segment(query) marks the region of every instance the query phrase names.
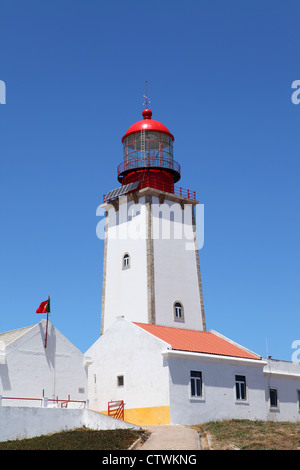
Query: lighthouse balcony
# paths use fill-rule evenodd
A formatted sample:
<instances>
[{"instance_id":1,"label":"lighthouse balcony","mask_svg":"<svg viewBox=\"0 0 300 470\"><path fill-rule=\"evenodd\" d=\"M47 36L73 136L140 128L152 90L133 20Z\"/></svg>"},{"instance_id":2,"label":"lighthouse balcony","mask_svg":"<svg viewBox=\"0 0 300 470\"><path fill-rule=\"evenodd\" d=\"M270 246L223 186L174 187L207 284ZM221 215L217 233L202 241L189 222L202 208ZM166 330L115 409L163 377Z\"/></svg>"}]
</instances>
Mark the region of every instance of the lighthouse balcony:
<instances>
[{"instance_id":1,"label":"lighthouse balcony","mask_svg":"<svg viewBox=\"0 0 300 470\"><path fill-rule=\"evenodd\" d=\"M162 169L167 171L173 174L174 178L174 182L179 181L181 171L179 163L170 158L165 158L161 156L161 154L155 155L150 152L145 152L144 156L141 151L141 155L126 159L118 166L117 170L118 180L122 183L123 176L129 172L136 170L147 169L151 168L156 169Z\"/></svg>"},{"instance_id":2,"label":"lighthouse balcony","mask_svg":"<svg viewBox=\"0 0 300 470\"><path fill-rule=\"evenodd\" d=\"M141 174L141 181L137 181L134 183L129 183L115 190L103 195L103 203L111 201L125 194L127 195L131 192L134 192L146 188L158 189L160 191L167 192L165 193L173 194L182 198L189 199L196 201L196 191L176 186L173 184L169 184L166 182L164 182L160 179L155 180L151 174L151 180L145 175ZM136 187L132 188L135 183Z\"/></svg>"}]
</instances>

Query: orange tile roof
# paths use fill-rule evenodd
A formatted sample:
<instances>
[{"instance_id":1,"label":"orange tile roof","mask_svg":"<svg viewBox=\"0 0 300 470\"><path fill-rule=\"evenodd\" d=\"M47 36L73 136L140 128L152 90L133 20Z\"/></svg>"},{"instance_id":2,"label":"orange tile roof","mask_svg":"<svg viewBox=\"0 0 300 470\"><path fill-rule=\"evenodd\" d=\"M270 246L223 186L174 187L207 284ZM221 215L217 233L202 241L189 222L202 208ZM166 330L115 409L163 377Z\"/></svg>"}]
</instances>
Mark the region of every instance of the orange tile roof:
<instances>
[{"instance_id":1,"label":"orange tile roof","mask_svg":"<svg viewBox=\"0 0 300 470\"><path fill-rule=\"evenodd\" d=\"M224 338L219 336L215 333L211 332L186 329L134 322L134 324L140 327L167 343L175 350L210 354L244 358L251 359L261 359L259 356L245 350L237 345L232 343Z\"/></svg>"}]
</instances>

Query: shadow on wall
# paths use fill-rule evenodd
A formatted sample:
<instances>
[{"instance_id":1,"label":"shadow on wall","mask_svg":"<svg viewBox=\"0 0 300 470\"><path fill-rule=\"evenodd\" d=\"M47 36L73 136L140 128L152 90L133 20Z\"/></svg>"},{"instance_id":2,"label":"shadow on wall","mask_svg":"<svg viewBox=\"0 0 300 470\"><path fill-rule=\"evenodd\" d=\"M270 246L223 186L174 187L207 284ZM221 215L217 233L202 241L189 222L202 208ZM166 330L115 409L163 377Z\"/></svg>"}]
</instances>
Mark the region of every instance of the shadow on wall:
<instances>
[{"instance_id":1,"label":"shadow on wall","mask_svg":"<svg viewBox=\"0 0 300 470\"><path fill-rule=\"evenodd\" d=\"M3 391L6 391L11 390L11 383L10 383L8 367L6 362L5 343L2 341L0 341L0 381L2 388Z\"/></svg>"},{"instance_id":2,"label":"shadow on wall","mask_svg":"<svg viewBox=\"0 0 300 470\"><path fill-rule=\"evenodd\" d=\"M54 368L55 366L56 341L55 329L54 327L50 322L48 325L46 349L45 347L46 331L47 325L46 327L46 322L42 322L44 323L39 323L41 338L43 346L43 348L45 348L45 355L48 365Z\"/></svg>"}]
</instances>

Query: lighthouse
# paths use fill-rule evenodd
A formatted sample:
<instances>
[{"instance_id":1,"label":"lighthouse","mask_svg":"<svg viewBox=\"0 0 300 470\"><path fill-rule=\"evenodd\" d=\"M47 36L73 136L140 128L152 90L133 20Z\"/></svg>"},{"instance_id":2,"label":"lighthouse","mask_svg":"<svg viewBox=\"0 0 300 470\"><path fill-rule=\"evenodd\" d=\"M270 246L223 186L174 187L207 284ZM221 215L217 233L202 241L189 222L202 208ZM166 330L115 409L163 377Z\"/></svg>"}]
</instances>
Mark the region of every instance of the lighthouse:
<instances>
[{"instance_id":1,"label":"lighthouse","mask_svg":"<svg viewBox=\"0 0 300 470\"><path fill-rule=\"evenodd\" d=\"M103 197L102 207L105 211L105 231L103 273L101 324L101 335L121 316L134 322L191 329L205 331L206 329L195 217L197 202L195 192L177 185L181 177L181 166L173 157L174 136L164 124L152 118L152 111L146 106L142 113L142 118L130 126L121 139L123 147L123 159L117 168L118 187L107 192Z\"/></svg>"},{"instance_id":2,"label":"lighthouse","mask_svg":"<svg viewBox=\"0 0 300 470\"><path fill-rule=\"evenodd\" d=\"M174 158L174 136L164 124L152 118L152 112L147 105L142 114L142 119L132 124L122 137L123 159L117 168L118 187L106 192L102 206L105 212L105 227L101 335L84 355L88 370L88 396L91 409L139 425L177 424L190 425L225 419L237 419L274 420L274 411L278 420L299 420L299 365L271 359L264 360L261 356L215 330L206 330L199 259L199 226L196 222L199 214L195 191L180 188L181 166Z\"/></svg>"}]
</instances>

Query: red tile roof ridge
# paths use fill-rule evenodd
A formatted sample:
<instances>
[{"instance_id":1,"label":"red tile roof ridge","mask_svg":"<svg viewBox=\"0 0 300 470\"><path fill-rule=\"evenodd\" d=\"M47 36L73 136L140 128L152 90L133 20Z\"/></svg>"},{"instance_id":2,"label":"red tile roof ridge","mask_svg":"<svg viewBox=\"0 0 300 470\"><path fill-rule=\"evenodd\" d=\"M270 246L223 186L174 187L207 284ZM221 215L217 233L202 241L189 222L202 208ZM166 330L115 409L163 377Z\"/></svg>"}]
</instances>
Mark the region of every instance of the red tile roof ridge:
<instances>
[{"instance_id":1,"label":"red tile roof ridge","mask_svg":"<svg viewBox=\"0 0 300 470\"><path fill-rule=\"evenodd\" d=\"M170 345L173 350L201 353L224 356L237 357L248 359L254 359L258 360L262 358L257 354L244 347L213 330L209 331L195 330L184 328L172 327L163 325L149 324L137 322L133 322L136 326L140 327L149 333L157 337L161 340ZM201 337L203 341L199 342Z\"/></svg>"},{"instance_id":2,"label":"red tile roof ridge","mask_svg":"<svg viewBox=\"0 0 300 470\"><path fill-rule=\"evenodd\" d=\"M206 331L202 330L198 330L186 328L182 328L174 326L161 325L155 324L151 324L139 322L132 322L133 324L148 327L148 326L152 328L155 327L159 328L163 328L175 330L179 330L187 332L188 331L193 332L210 334L214 332L214 330Z\"/></svg>"}]
</instances>

